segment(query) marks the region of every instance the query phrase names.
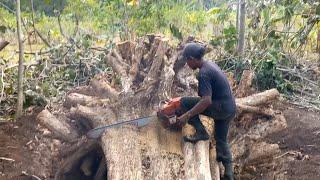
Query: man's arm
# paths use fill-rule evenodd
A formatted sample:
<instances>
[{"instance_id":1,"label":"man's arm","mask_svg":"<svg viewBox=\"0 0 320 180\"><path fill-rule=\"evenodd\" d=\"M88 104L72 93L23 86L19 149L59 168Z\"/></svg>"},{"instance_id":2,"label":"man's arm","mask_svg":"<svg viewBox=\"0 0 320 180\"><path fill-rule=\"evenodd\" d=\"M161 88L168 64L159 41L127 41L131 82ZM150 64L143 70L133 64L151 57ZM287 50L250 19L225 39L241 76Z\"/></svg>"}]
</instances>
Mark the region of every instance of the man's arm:
<instances>
[{"instance_id":1,"label":"man's arm","mask_svg":"<svg viewBox=\"0 0 320 180\"><path fill-rule=\"evenodd\" d=\"M187 112L189 117L191 118L192 117L199 114L209 107L212 103L212 101L211 96L203 96L200 100L192 109Z\"/></svg>"},{"instance_id":2,"label":"man's arm","mask_svg":"<svg viewBox=\"0 0 320 180\"><path fill-rule=\"evenodd\" d=\"M203 96L197 104L190 110L179 117L177 118L180 124L184 124L192 117L198 114L199 114L208 108L212 103L212 101L211 96Z\"/></svg>"}]
</instances>

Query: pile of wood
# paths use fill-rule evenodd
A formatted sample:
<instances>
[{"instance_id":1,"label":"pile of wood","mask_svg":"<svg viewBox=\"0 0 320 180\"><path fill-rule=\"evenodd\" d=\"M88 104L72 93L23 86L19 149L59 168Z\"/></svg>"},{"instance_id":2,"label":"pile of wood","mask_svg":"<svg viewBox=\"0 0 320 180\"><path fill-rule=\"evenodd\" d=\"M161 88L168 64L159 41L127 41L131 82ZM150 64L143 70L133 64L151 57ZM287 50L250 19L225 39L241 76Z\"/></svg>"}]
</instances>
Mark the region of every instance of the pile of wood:
<instances>
[{"instance_id":1,"label":"pile of wood","mask_svg":"<svg viewBox=\"0 0 320 180\"><path fill-rule=\"evenodd\" d=\"M182 132L173 132L162 128L158 121L154 121L149 125L139 129L135 126L127 125L120 128L108 129L99 140L89 140L83 135L91 128L116 122L154 114L159 101L177 96L196 96L197 82L191 70L181 65L181 52L186 42L194 41L192 36L174 48L169 45L169 40L160 36L149 35L138 39L136 42L127 41L119 44L110 51L106 52L105 60L108 65L112 67L114 73L111 78L106 74L100 74L95 77L88 86L77 88L69 92L60 111L63 112L59 118L52 115L49 111L45 110L38 115L38 121L61 139L70 144L68 148L60 150L63 159L55 177L57 179L64 179L72 172L78 171L87 176L98 179L219 179L221 171L215 159L215 141L201 141L195 144L182 142L182 135L194 132L191 126L186 125ZM253 76L252 71L245 71L239 84L235 84L231 77L230 82L234 88L238 110L237 117L232 125L230 135L230 143L238 175L245 171L248 166L253 166L260 161L269 160L280 150L277 144L269 144L261 140L266 136L286 128L286 122L281 113L276 113L270 105L279 97L278 91L274 89L252 95L251 84ZM202 120L208 131L213 135L213 121L202 116ZM73 128L74 125L82 128Z\"/></svg>"}]
</instances>

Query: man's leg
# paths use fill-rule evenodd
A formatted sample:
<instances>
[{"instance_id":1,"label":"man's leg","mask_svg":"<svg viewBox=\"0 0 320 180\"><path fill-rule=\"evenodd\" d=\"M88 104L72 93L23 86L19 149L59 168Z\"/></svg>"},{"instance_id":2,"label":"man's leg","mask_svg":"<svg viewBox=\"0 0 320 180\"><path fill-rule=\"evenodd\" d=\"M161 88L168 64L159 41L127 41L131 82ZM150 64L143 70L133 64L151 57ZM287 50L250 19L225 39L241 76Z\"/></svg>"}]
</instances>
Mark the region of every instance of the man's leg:
<instances>
[{"instance_id":1,"label":"man's leg","mask_svg":"<svg viewBox=\"0 0 320 180\"><path fill-rule=\"evenodd\" d=\"M189 124L193 126L196 130L196 134L192 136L186 136L184 137L184 141L190 142L194 143L200 140L208 140L209 138L209 136L205 128L201 122L198 114L195 116L191 117L188 121ZM183 113L187 112L188 111L194 107L200 100L200 98L198 97L185 97L181 98L181 104ZM209 116L210 116L208 110L207 110L200 114L203 114Z\"/></svg>"},{"instance_id":2,"label":"man's leg","mask_svg":"<svg viewBox=\"0 0 320 180\"><path fill-rule=\"evenodd\" d=\"M217 161L222 163L224 165L225 169L224 179L228 180L232 180L234 179L232 163L232 158L228 142L227 143L227 138L229 126L230 121L234 118L228 118L230 119L220 120L215 120L215 135L216 145Z\"/></svg>"}]
</instances>

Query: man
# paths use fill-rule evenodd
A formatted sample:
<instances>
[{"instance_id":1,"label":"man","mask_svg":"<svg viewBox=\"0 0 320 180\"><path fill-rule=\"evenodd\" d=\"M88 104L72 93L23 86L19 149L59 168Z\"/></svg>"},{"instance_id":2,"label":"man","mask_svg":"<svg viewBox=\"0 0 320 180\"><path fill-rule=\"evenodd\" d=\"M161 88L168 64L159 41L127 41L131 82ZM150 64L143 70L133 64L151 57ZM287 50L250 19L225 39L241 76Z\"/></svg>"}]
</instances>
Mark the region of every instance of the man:
<instances>
[{"instance_id":1,"label":"man","mask_svg":"<svg viewBox=\"0 0 320 180\"><path fill-rule=\"evenodd\" d=\"M213 62L204 60L203 57L206 49L197 43L188 43L183 50L183 58L187 63L190 68L194 70L199 69L198 86L198 95L201 97L181 97L181 109L186 112L177 118L179 123L183 124L188 123L196 129L195 135L187 137L187 136L183 139L188 142L194 143L200 140L208 140L209 136L199 118L199 113L210 117L214 119L217 161L222 163L224 165L225 169L224 179L233 179L232 159L227 139L229 124L234 117L236 112L236 107L235 100L228 81L222 70Z\"/></svg>"}]
</instances>

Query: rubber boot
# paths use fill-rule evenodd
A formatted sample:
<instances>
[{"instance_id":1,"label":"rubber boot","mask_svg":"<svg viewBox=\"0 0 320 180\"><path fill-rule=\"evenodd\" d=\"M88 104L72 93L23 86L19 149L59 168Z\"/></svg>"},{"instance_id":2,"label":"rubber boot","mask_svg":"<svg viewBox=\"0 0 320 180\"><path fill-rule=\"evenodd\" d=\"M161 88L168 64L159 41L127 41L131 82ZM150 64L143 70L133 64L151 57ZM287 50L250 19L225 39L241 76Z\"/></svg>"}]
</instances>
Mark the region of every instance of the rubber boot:
<instances>
[{"instance_id":1,"label":"rubber boot","mask_svg":"<svg viewBox=\"0 0 320 180\"><path fill-rule=\"evenodd\" d=\"M209 136L205 128L201 122L200 123L200 119L199 121L192 123L193 122L189 123L189 124L193 125L196 130L196 131L195 135L189 136L184 136L184 141L187 142L195 143L201 140L208 140L209 138Z\"/></svg>"},{"instance_id":2,"label":"rubber boot","mask_svg":"<svg viewBox=\"0 0 320 180\"><path fill-rule=\"evenodd\" d=\"M225 163L227 164L223 164L225 169L225 171L224 175L223 180L234 180L234 176L233 171L232 163Z\"/></svg>"}]
</instances>

